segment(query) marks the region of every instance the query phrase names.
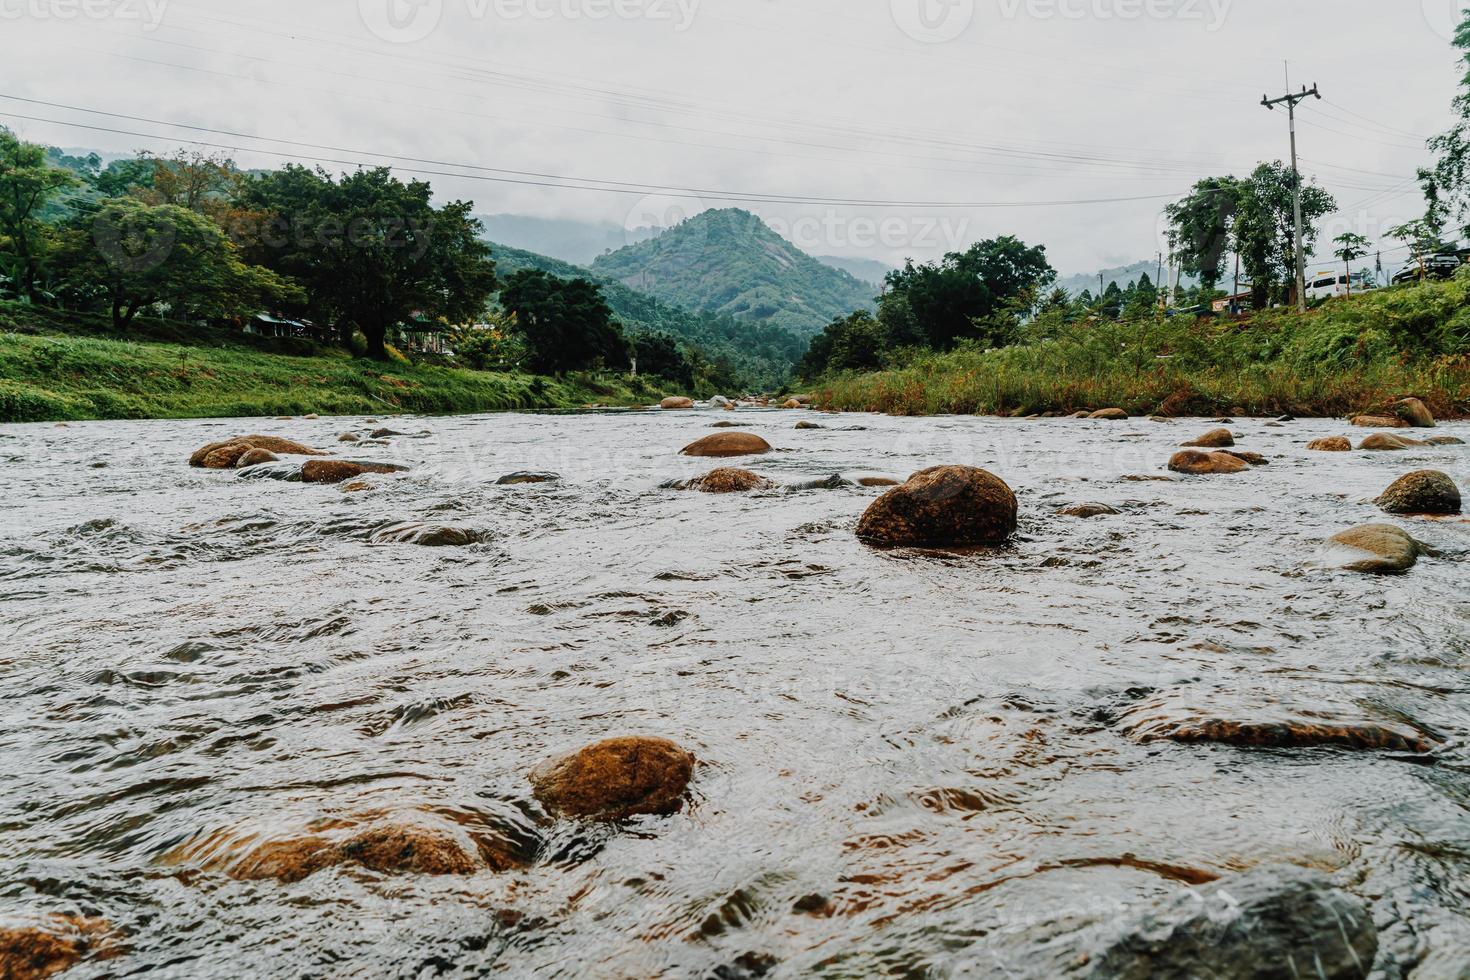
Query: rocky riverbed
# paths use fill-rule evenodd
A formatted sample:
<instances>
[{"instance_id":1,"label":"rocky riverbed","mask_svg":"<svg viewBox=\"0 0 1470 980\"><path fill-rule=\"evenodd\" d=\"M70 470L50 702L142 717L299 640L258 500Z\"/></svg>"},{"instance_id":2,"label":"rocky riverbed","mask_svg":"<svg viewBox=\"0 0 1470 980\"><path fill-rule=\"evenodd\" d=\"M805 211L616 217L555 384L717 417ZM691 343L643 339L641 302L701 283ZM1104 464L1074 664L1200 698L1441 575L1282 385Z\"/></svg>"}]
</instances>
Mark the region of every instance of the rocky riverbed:
<instances>
[{"instance_id":1,"label":"rocky riverbed","mask_svg":"<svg viewBox=\"0 0 1470 980\"><path fill-rule=\"evenodd\" d=\"M1359 449L1373 428L1323 420L914 419L714 408L549 416L124 422L0 427L7 504L0 534L0 672L9 723L0 730L0 976L312 976L564 976L1463 977L1470 963L1470 526L1457 510L1470 470L1469 425L1397 431L1402 447ZM241 446L246 433L291 441Z\"/></svg>"}]
</instances>

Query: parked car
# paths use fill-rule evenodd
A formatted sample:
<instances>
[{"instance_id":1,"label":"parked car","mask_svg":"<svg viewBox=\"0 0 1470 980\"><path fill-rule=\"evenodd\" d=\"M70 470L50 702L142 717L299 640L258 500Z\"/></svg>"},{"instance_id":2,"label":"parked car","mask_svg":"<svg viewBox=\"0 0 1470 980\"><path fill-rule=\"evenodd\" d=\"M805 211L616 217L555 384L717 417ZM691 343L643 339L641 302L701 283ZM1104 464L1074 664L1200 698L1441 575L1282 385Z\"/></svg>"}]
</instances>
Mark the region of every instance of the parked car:
<instances>
[{"instance_id":1,"label":"parked car","mask_svg":"<svg viewBox=\"0 0 1470 980\"><path fill-rule=\"evenodd\" d=\"M1377 287L1363 272L1353 273L1351 277L1346 273L1321 272L1308 279L1306 296L1309 302L1337 296L1344 296L1353 293L1365 292Z\"/></svg>"},{"instance_id":2,"label":"parked car","mask_svg":"<svg viewBox=\"0 0 1470 980\"><path fill-rule=\"evenodd\" d=\"M1463 263L1461 257L1454 253L1438 253L1424 258L1422 271L1419 262L1414 263L1394 276L1392 282L1396 284L1418 281L1421 277L1429 279L1443 280L1453 277Z\"/></svg>"}]
</instances>

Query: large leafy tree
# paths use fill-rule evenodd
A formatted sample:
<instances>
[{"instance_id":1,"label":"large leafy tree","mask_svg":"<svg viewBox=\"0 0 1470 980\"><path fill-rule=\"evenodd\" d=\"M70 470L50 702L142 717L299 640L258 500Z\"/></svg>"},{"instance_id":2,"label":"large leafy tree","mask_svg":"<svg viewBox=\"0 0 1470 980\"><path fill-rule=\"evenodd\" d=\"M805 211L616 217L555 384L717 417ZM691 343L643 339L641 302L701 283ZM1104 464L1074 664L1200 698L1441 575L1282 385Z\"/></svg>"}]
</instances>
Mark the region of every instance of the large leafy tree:
<instances>
[{"instance_id":1,"label":"large leafy tree","mask_svg":"<svg viewBox=\"0 0 1470 980\"><path fill-rule=\"evenodd\" d=\"M1433 235L1438 236L1447 226L1454 225L1470 236L1470 9L1466 11L1453 40L1454 47L1460 52L1463 73L1461 77L1460 89L1453 102L1455 123L1448 131L1431 139L1428 146L1439 155L1434 166L1420 171L1419 175L1428 204L1428 212L1424 220Z\"/></svg>"},{"instance_id":2,"label":"large leafy tree","mask_svg":"<svg viewBox=\"0 0 1470 980\"><path fill-rule=\"evenodd\" d=\"M50 236L40 218L47 204L62 191L81 182L70 171L48 164L44 147L22 142L10 131L0 126L0 262L18 295L32 297L36 295L38 279Z\"/></svg>"},{"instance_id":3,"label":"large leafy tree","mask_svg":"<svg viewBox=\"0 0 1470 980\"><path fill-rule=\"evenodd\" d=\"M917 265L912 262L886 276L888 291L903 296L911 313L932 348L946 351L962 340L973 339L999 347L1014 341L1016 319L1006 313L1033 305L1038 291L1055 281L1055 272L1047 261L1044 246L1028 246L1011 235L977 243L965 252L947 254L941 262Z\"/></svg>"},{"instance_id":4,"label":"large leafy tree","mask_svg":"<svg viewBox=\"0 0 1470 980\"><path fill-rule=\"evenodd\" d=\"M246 180L239 201L244 208L273 215L255 235L240 235L249 255L270 268L301 283L306 291L305 313L321 322L361 330L367 341L369 357L387 359L385 340L391 327L415 315L461 323L480 317L497 286L493 261L469 202L452 202L440 208L433 207L430 186L423 182L402 183L385 168L360 171L335 180L323 171L290 166L284 170Z\"/></svg>"},{"instance_id":5,"label":"large leafy tree","mask_svg":"<svg viewBox=\"0 0 1470 980\"><path fill-rule=\"evenodd\" d=\"M1169 246L1184 273L1198 278L1203 288L1213 291L1224 274L1224 261L1231 248L1231 235L1241 192L1241 182L1234 177L1206 178L1197 182L1188 196L1166 208L1166 215L1169 222Z\"/></svg>"},{"instance_id":6,"label":"large leafy tree","mask_svg":"<svg viewBox=\"0 0 1470 980\"><path fill-rule=\"evenodd\" d=\"M170 313L179 318L224 319L247 317L270 305L301 299L300 290L269 270L243 263L236 247L213 221L202 215L174 205L149 205L126 197L104 201L93 216L78 217L63 233L56 257L59 272L76 298L103 302L110 310L115 328L125 330L143 309L166 304Z\"/></svg>"},{"instance_id":7,"label":"large leafy tree","mask_svg":"<svg viewBox=\"0 0 1470 980\"><path fill-rule=\"evenodd\" d=\"M625 368L629 365L627 341L603 298L599 286L585 279L561 279L540 270L525 269L517 272L506 281L500 293L499 302L506 311L514 314L530 351L529 368L538 373L558 373L595 367Z\"/></svg>"}]
</instances>

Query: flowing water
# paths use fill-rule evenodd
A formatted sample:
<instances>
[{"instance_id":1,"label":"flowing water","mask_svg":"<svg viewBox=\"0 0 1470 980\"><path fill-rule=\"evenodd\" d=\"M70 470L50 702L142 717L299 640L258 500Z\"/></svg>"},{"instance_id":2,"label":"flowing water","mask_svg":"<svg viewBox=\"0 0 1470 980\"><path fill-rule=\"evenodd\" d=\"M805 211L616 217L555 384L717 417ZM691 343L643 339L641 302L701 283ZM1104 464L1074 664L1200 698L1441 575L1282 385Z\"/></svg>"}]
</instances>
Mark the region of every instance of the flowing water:
<instances>
[{"instance_id":1,"label":"flowing water","mask_svg":"<svg viewBox=\"0 0 1470 980\"><path fill-rule=\"evenodd\" d=\"M1368 501L1405 471L1438 467L1470 489L1470 447L1327 455L1303 451L1308 439L1346 431L1340 422L1238 420L1239 448L1265 453L1273 464L1236 476L1136 482L1210 425L812 415L826 430L795 431L796 413L744 411L390 419L411 437L351 452L414 467L365 494L187 468L188 453L206 442L258 430L337 450L336 435L367 420L104 423L0 427L5 516L0 533L0 666L5 723L0 733L0 915L56 911L104 916L127 936L128 955L68 975L394 977L504 975L555 977L1035 975L1042 943L1116 918L1214 876L1281 861L1321 868L1372 905L1381 936L1378 976L1445 976L1470 959L1470 523L1393 519L1439 551L1407 575L1382 579L1316 567L1312 559L1332 532L1385 519ZM853 488L716 496L658 489L717 465L676 451L730 417L777 448L741 463L786 485L833 474L902 476L938 462L982 465L1008 480L1021 499L1021 531L1010 547L972 554L873 551L853 538L855 521L880 490ZM526 867L457 877L383 875L348 865L293 882L239 881L217 870L244 842L299 835L322 822L395 811L430 813L514 843ZM610 825L551 820L532 799L525 774L544 759L613 734L669 736L700 759L683 811ZM1138 740L1128 712L1369 721L1425 737L1430 751L1251 748ZM458 525L486 536L461 549L373 541L374 531L403 520ZM562 482L501 488L493 480L515 470L555 470ZM1120 515L1077 521L1054 511L1082 500L1113 505Z\"/></svg>"}]
</instances>

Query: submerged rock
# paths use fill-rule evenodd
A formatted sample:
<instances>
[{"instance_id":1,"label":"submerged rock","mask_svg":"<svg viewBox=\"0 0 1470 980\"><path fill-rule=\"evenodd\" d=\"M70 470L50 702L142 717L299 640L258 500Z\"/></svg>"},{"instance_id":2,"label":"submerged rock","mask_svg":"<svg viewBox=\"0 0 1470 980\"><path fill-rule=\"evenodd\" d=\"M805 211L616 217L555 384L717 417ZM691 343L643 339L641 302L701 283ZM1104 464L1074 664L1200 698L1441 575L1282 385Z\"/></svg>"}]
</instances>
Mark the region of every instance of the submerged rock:
<instances>
[{"instance_id":1,"label":"submerged rock","mask_svg":"<svg viewBox=\"0 0 1470 980\"><path fill-rule=\"evenodd\" d=\"M786 401L781 407L784 409L799 409L804 407L802 402L794 397Z\"/></svg>"},{"instance_id":2,"label":"submerged rock","mask_svg":"<svg viewBox=\"0 0 1470 980\"><path fill-rule=\"evenodd\" d=\"M801 421L796 424L795 428L798 430L820 430L825 428L825 427L813 422L805 421Z\"/></svg>"},{"instance_id":3,"label":"submerged rock","mask_svg":"<svg viewBox=\"0 0 1470 980\"><path fill-rule=\"evenodd\" d=\"M1425 440L1426 445L1438 447L1464 445L1466 444L1464 440L1460 438L1451 436L1437 436Z\"/></svg>"},{"instance_id":4,"label":"submerged rock","mask_svg":"<svg viewBox=\"0 0 1470 980\"><path fill-rule=\"evenodd\" d=\"M1376 416L1364 416L1354 417L1351 424L1357 427L1378 428L1409 428L1408 423L1396 417Z\"/></svg>"},{"instance_id":5,"label":"submerged rock","mask_svg":"<svg viewBox=\"0 0 1470 980\"><path fill-rule=\"evenodd\" d=\"M558 474L546 472L531 472L527 471L513 473L499 478L495 484L499 486L507 486L539 484L558 482L562 479Z\"/></svg>"},{"instance_id":6,"label":"submerged rock","mask_svg":"<svg viewBox=\"0 0 1470 980\"><path fill-rule=\"evenodd\" d=\"M828 490L844 489L856 487L858 484L844 477L840 474L834 474L825 478L805 481L788 485L785 489L792 491Z\"/></svg>"},{"instance_id":7,"label":"submerged rock","mask_svg":"<svg viewBox=\"0 0 1470 980\"><path fill-rule=\"evenodd\" d=\"M261 435L248 435L206 445L193 453L189 461L190 466L214 469L231 469L235 467L239 459L249 451L259 449L282 455L323 456L327 454L284 438Z\"/></svg>"},{"instance_id":8,"label":"submerged rock","mask_svg":"<svg viewBox=\"0 0 1470 980\"><path fill-rule=\"evenodd\" d=\"M750 471L738 468L720 468L712 471L700 477L686 481L674 481L667 485L670 489L691 490L714 494L742 493L774 488L775 483Z\"/></svg>"},{"instance_id":9,"label":"submerged rock","mask_svg":"<svg viewBox=\"0 0 1470 980\"><path fill-rule=\"evenodd\" d=\"M743 432L722 432L702 438L681 450L682 455L696 457L717 458L764 454L771 451L771 446L762 438L754 434Z\"/></svg>"},{"instance_id":10,"label":"submerged rock","mask_svg":"<svg viewBox=\"0 0 1470 980\"><path fill-rule=\"evenodd\" d=\"M4 980L42 980L69 969L87 959L106 960L121 955L124 950L117 933L106 919L68 914L55 914L0 926L0 977Z\"/></svg>"},{"instance_id":11,"label":"submerged rock","mask_svg":"<svg viewBox=\"0 0 1470 980\"><path fill-rule=\"evenodd\" d=\"M1322 452L1350 452L1353 447L1350 439L1342 436L1335 436L1315 440L1307 444L1307 450Z\"/></svg>"},{"instance_id":12,"label":"submerged rock","mask_svg":"<svg viewBox=\"0 0 1470 980\"><path fill-rule=\"evenodd\" d=\"M1436 428L1436 420L1425 404L1418 398L1410 397L1401 400L1395 404L1395 410L1399 418L1416 428Z\"/></svg>"},{"instance_id":13,"label":"submerged rock","mask_svg":"<svg viewBox=\"0 0 1470 980\"><path fill-rule=\"evenodd\" d=\"M260 843L227 866L227 874L240 881L272 880L293 884L325 869L354 864L382 874L410 874L434 876L467 875L488 869L498 871L526 863L507 842L476 839L451 822L423 814L407 816L381 816L362 824L354 824L337 836L318 833Z\"/></svg>"},{"instance_id":14,"label":"submerged rock","mask_svg":"<svg viewBox=\"0 0 1470 980\"><path fill-rule=\"evenodd\" d=\"M1247 748L1296 748L1335 747L1360 750L1381 750L1422 753L1430 750L1432 741L1415 729L1314 705L1310 710L1296 711L1262 698L1261 703L1242 703L1234 692L1185 688L1160 694L1128 710L1120 719L1123 732L1140 742L1214 743Z\"/></svg>"},{"instance_id":15,"label":"submerged rock","mask_svg":"<svg viewBox=\"0 0 1470 980\"><path fill-rule=\"evenodd\" d=\"M695 757L670 740L645 737L623 737L601 741L570 754L541 764L529 776L535 798L549 811L558 816L613 820L640 814L667 815L679 810L692 775Z\"/></svg>"},{"instance_id":16,"label":"submerged rock","mask_svg":"<svg viewBox=\"0 0 1470 980\"><path fill-rule=\"evenodd\" d=\"M1119 511L1108 505L1097 503L1080 503L1058 511L1058 516L1081 518L1093 518L1101 516L1119 515Z\"/></svg>"},{"instance_id":17,"label":"submerged rock","mask_svg":"<svg viewBox=\"0 0 1470 980\"><path fill-rule=\"evenodd\" d=\"M1248 468L1248 464L1238 457L1221 452L1206 452L1187 450L1175 454L1169 462L1168 467L1171 471L1192 475L1211 475L1240 473Z\"/></svg>"},{"instance_id":18,"label":"submerged rock","mask_svg":"<svg viewBox=\"0 0 1470 980\"><path fill-rule=\"evenodd\" d=\"M1321 559L1322 564L1348 571L1381 574L1404 572L1416 564L1422 549L1418 541L1398 527L1384 524L1373 524L1351 529L1335 535L1330 539Z\"/></svg>"},{"instance_id":19,"label":"submerged rock","mask_svg":"<svg viewBox=\"0 0 1470 980\"><path fill-rule=\"evenodd\" d=\"M1453 515L1461 513L1461 494L1455 482L1444 472L1430 470L1423 470L1406 475L1391 485L1377 501L1381 509L1388 513L1408 515Z\"/></svg>"},{"instance_id":20,"label":"submerged rock","mask_svg":"<svg viewBox=\"0 0 1470 980\"><path fill-rule=\"evenodd\" d=\"M1088 418L1097 420L1118 421L1125 421L1129 419L1129 415L1124 410L1117 408L1107 408L1091 413Z\"/></svg>"},{"instance_id":21,"label":"submerged rock","mask_svg":"<svg viewBox=\"0 0 1470 980\"><path fill-rule=\"evenodd\" d=\"M254 465L238 471L236 475L238 479L247 480L274 480L284 482L301 482L303 466L301 462L282 461L274 463L265 463Z\"/></svg>"},{"instance_id":22,"label":"submerged rock","mask_svg":"<svg viewBox=\"0 0 1470 980\"><path fill-rule=\"evenodd\" d=\"M711 424L710 428L725 429L738 428L740 424L735 422L726 420L722 420Z\"/></svg>"},{"instance_id":23,"label":"submerged rock","mask_svg":"<svg viewBox=\"0 0 1470 980\"><path fill-rule=\"evenodd\" d=\"M1416 447L1421 447L1429 445L1425 442L1391 434L1374 434L1367 437L1361 442L1359 449L1365 451L1401 451Z\"/></svg>"},{"instance_id":24,"label":"submerged rock","mask_svg":"<svg viewBox=\"0 0 1470 980\"><path fill-rule=\"evenodd\" d=\"M1367 903L1336 888L1323 873L1288 865L1262 867L1183 892L1142 913L1105 922L1089 934L1085 946L1057 954L1060 975L1091 980L1197 980L1361 980L1369 974L1378 952L1378 935Z\"/></svg>"},{"instance_id":25,"label":"submerged rock","mask_svg":"<svg viewBox=\"0 0 1470 980\"><path fill-rule=\"evenodd\" d=\"M1269 460L1261 454L1252 452L1230 449L1221 450L1225 455L1233 457L1252 466L1265 466L1269 465Z\"/></svg>"},{"instance_id":26,"label":"submerged rock","mask_svg":"<svg viewBox=\"0 0 1470 980\"><path fill-rule=\"evenodd\" d=\"M411 522L384 528L373 533L370 539L373 543L394 543L411 544L426 547L464 547L488 540L488 535L480 531L447 525L436 525Z\"/></svg>"},{"instance_id":27,"label":"submerged rock","mask_svg":"<svg viewBox=\"0 0 1470 980\"><path fill-rule=\"evenodd\" d=\"M876 499L859 521L856 535L866 542L882 546L959 547L1002 544L1016 531L1018 505L1013 491L998 477L982 469L965 466L940 466L915 473L907 482Z\"/></svg>"},{"instance_id":28,"label":"submerged rock","mask_svg":"<svg viewBox=\"0 0 1470 980\"><path fill-rule=\"evenodd\" d=\"M682 410L693 409L695 404L692 398L681 396L672 396L662 400L659 407L664 410Z\"/></svg>"},{"instance_id":29,"label":"submerged rock","mask_svg":"<svg viewBox=\"0 0 1470 980\"><path fill-rule=\"evenodd\" d=\"M889 487L896 487L901 485L901 481L889 477L871 476L858 478L857 482L860 486L872 488Z\"/></svg>"},{"instance_id":30,"label":"submerged rock","mask_svg":"<svg viewBox=\"0 0 1470 980\"><path fill-rule=\"evenodd\" d=\"M303 482L313 484L334 484L369 474L389 474L407 471L407 467L396 464L351 461L335 460L311 460L302 466L301 477Z\"/></svg>"},{"instance_id":31,"label":"submerged rock","mask_svg":"<svg viewBox=\"0 0 1470 980\"><path fill-rule=\"evenodd\" d=\"M1211 431L1193 441L1184 443L1183 447L1204 448L1223 448L1232 447L1236 444L1234 437L1230 430L1225 428L1218 428Z\"/></svg>"}]
</instances>

